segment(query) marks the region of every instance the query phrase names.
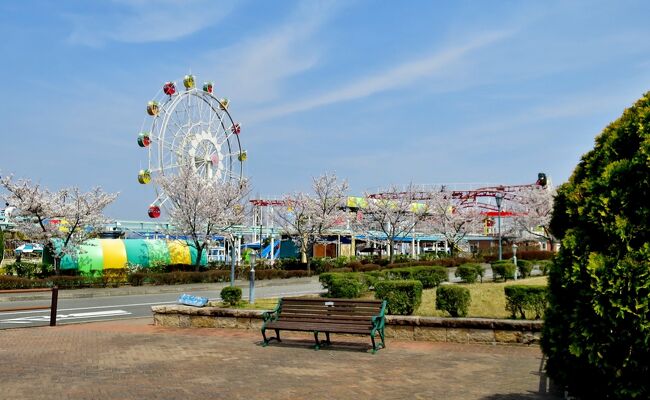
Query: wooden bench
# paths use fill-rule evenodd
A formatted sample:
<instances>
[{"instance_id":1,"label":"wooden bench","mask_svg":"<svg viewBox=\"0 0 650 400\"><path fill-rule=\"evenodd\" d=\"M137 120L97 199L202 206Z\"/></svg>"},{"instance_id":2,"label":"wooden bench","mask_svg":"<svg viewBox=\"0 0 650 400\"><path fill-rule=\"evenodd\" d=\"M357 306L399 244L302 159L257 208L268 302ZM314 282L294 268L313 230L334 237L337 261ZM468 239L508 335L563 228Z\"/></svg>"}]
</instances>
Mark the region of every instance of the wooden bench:
<instances>
[{"instance_id":1,"label":"wooden bench","mask_svg":"<svg viewBox=\"0 0 650 400\"><path fill-rule=\"evenodd\" d=\"M320 298L281 298L273 311L263 313L264 322L261 330L266 347L271 339L280 340L280 330L313 332L315 341L315 349L318 350L323 343L319 339L319 333L324 333L326 337L325 344L330 345L330 333L337 333L369 335L372 341L373 355L380 347L385 349L385 339L384 334L386 301L376 300L334 299ZM267 329L275 330L276 337L267 338L266 333ZM374 340L378 334L382 342L378 345Z\"/></svg>"}]
</instances>

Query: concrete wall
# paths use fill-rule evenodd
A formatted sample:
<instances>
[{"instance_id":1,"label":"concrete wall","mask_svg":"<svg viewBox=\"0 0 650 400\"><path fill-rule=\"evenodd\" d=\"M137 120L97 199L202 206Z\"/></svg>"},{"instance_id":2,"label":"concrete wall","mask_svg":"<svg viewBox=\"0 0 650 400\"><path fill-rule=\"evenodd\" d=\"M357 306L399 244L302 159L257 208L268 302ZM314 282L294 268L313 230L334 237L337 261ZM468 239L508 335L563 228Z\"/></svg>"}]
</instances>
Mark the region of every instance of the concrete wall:
<instances>
[{"instance_id":1,"label":"concrete wall","mask_svg":"<svg viewBox=\"0 0 650 400\"><path fill-rule=\"evenodd\" d=\"M525 345L538 344L543 323L542 321L470 318L449 318L406 316L387 316L386 337L402 340L466 343L513 344ZM262 310L246 310L209 307L201 308L179 305L153 306L154 324L158 326L189 328L223 328L252 329L259 330L262 325Z\"/></svg>"}]
</instances>

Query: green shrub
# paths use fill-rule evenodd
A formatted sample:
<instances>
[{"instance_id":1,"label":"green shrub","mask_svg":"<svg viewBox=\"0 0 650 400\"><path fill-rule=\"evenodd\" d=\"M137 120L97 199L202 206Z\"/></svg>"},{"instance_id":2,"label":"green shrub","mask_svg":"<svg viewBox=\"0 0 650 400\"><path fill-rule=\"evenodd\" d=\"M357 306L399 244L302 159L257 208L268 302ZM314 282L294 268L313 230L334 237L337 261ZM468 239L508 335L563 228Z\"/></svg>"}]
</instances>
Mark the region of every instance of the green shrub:
<instances>
[{"instance_id":1,"label":"green shrub","mask_svg":"<svg viewBox=\"0 0 650 400\"><path fill-rule=\"evenodd\" d=\"M0 231L0 267L2 264L2 262L4 258L5 246L4 236L4 232L1 228Z\"/></svg>"},{"instance_id":2,"label":"green shrub","mask_svg":"<svg viewBox=\"0 0 650 400\"><path fill-rule=\"evenodd\" d=\"M538 267L543 276L547 276L548 272L553 264L553 260L539 260L534 262L534 264L538 265Z\"/></svg>"},{"instance_id":3,"label":"green shrub","mask_svg":"<svg viewBox=\"0 0 650 400\"><path fill-rule=\"evenodd\" d=\"M141 272L136 272L128 275L127 279L128 283L132 286L141 286L143 285L145 280L146 274Z\"/></svg>"},{"instance_id":4,"label":"green shrub","mask_svg":"<svg viewBox=\"0 0 650 400\"><path fill-rule=\"evenodd\" d=\"M341 267L351 268L350 269L355 272L356 272L360 271L363 266L367 264L364 264L359 261L352 261Z\"/></svg>"},{"instance_id":5,"label":"green shrub","mask_svg":"<svg viewBox=\"0 0 650 400\"><path fill-rule=\"evenodd\" d=\"M333 272L328 272L324 273L319 274L319 281L324 289L328 291L329 292L331 285L331 283L334 279L336 275L340 274L341 273Z\"/></svg>"},{"instance_id":6,"label":"green shrub","mask_svg":"<svg viewBox=\"0 0 650 400\"><path fill-rule=\"evenodd\" d=\"M38 288L47 287L44 281L39 280L35 280L13 276L8 276L0 275L0 289L8 290L13 289L21 289Z\"/></svg>"},{"instance_id":7,"label":"green shrub","mask_svg":"<svg viewBox=\"0 0 650 400\"><path fill-rule=\"evenodd\" d=\"M363 272L376 271L381 269L381 267L380 266L376 264L369 263L367 264L362 264L355 270L359 272Z\"/></svg>"},{"instance_id":8,"label":"green shrub","mask_svg":"<svg viewBox=\"0 0 650 400\"><path fill-rule=\"evenodd\" d=\"M551 251L535 250L518 250L517 253L517 258L527 260L543 260L552 259L555 255L555 253ZM498 257L496 253L494 254L487 254L483 256L484 262L491 262L496 261ZM513 257L513 253L510 251L504 249L504 251L502 254L503 259L509 259Z\"/></svg>"},{"instance_id":9,"label":"green shrub","mask_svg":"<svg viewBox=\"0 0 650 400\"><path fill-rule=\"evenodd\" d=\"M357 273L347 273L343 274L339 274L335 275L333 280L331 280L329 289L328 290L328 297L339 298L357 298L361 296L365 290L366 286L362 279L361 275Z\"/></svg>"},{"instance_id":10,"label":"green shrub","mask_svg":"<svg viewBox=\"0 0 650 400\"><path fill-rule=\"evenodd\" d=\"M469 307L471 300L469 288L457 285L441 285L436 290L436 309L442 310L448 312L453 317L463 317L467 316Z\"/></svg>"},{"instance_id":11,"label":"green shrub","mask_svg":"<svg viewBox=\"0 0 650 400\"><path fill-rule=\"evenodd\" d=\"M319 276L319 280L324 288L328 291L325 297L340 298L357 298L361 296L365 290L367 285L365 275L358 273L350 273L352 272L342 273L331 272L329 273L324 273Z\"/></svg>"},{"instance_id":12,"label":"green shrub","mask_svg":"<svg viewBox=\"0 0 650 400\"><path fill-rule=\"evenodd\" d=\"M242 296L242 289L238 287L230 286L226 286L220 291L220 296L223 302L224 303L231 306L237 306L241 300Z\"/></svg>"},{"instance_id":13,"label":"green shrub","mask_svg":"<svg viewBox=\"0 0 650 400\"><path fill-rule=\"evenodd\" d=\"M505 309L510 312L512 318L518 318L527 319L526 312L528 312L528 316L534 315L535 320L543 317L547 304L547 300L548 288L545 286L512 285L503 287L506 299L506 305Z\"/></svg>"},{"instance_id":14,"label":"green shrub","mask_svg":"<svg viewBox=\"0 0 650 400\"><path fill-rule=\"evenodd\" d=\"M20 262L15 262L17 263L6 264L4 268L7 275L15 275L19 277L28 278L32 279L35 278L39 279L48 277L54 274L54 270L52 265L40 263Z\"/></svg>"},{"instance_id":15,"label":"green shrub","mask_svg":"<svg viewBox=\"0 0 650 400\"><path fill-rule=\"evenodd\" d=\"M422 291L423 287L421 282L417 280L401 280L397 281L385 280L376 282L375 291L375 298L387 301L387 310L388 314L399 315L411 315L420 306L422 297Z\"/></svg>"},{"instance_id":16,"label":"green shrub","mask_svg":"<svg viewBox=\"0 0 650 400\"><path fill-rule=\"evenodd\" d=\"M474 283L480 278L481 282L484 275L483 267L479 264L473 264L469 263L461 265L456 268L455 276L460 278L463 282L470 283Z\"/></svg>"},{"instance_id":17,"label":"green shrub","mask_svg":"<svg viewBox=\"0 0 650 400\"><path fill-rule=\"evenodd\" d=\"M503 260L505 261L496 261L491 264L492 271L493 273L493 277L494 281L501 279L504 281L508 279L514 279L515 269L516 271L516 267L513 263Z\"/></svg>"},{"instance_id":18,"label":"green shrub","mask_svg":"<svg viewBox=\"0 0 650 400\"><path fill-rule=\"evenodd\" d=\"M533 262L528 260L517 259L517 267L519 274L519 278L523 278L530 277L532 270L533 266Z\"/></svg>"},{"instance_id":19,"label":"green shrub","mask_svg":"<svg viewBox=\"0 0 650 400\"><path fill-rule=\"evenodd\" d=\"M387 279L387 275L385 271L381 270L374 270L367 272L363 273L364 282L366 283L368 290L374 289L377 282Z\"/></svg>"},{"instance_id":20,"label":"green shrub","mask_svg":"<svg viewBox=\"0 0 650 400\"><path fill-rule=\"evenodd\" d=\"M446 282L448 279L448 272L447 268L440 266L423 266L419 267L412 267L412 279L418 280L422 283L423 288L428 289L438 287L442 282Z\"/></svg>"},{"instance_id":21,"label":"green shrub","mask_svg":"<svg viewBox=\"0 0 650 400\"><path fill-rule=\"evenodd\" d=\"M650 92L646 94L596 138L594 149L583 155L568 182L559 187L554 202L551 230L562 244L549 273L549 303L542 335L542 348L548 359L547 372L556 383L565 387L570 395L584 399L650 399L650 250L650 208L648 198L650 191Z\"/></svg>"},{"instance_id":22,"label":"green shrub","mask_svg":"<svg viewBox=\"0 0 650 400\"><path fill-rule=\"evenodd\" d=\"M423 283L423 288L428 289L436 287L441 283L448 280L448 272L445 267L437 266L418 266L420 267L394 268L385 270L385 272L387 279L396 280L418 280Z\"/></svg>"}]
</instances>

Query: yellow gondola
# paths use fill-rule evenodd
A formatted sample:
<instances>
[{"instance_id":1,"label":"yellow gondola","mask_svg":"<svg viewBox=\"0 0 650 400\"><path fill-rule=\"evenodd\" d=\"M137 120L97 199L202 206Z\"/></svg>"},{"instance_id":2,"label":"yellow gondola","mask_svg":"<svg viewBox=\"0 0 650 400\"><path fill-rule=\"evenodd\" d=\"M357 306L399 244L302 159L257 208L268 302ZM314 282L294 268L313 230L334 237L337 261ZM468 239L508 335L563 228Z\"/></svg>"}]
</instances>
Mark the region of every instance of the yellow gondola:
<instances>
[{"instance_id":1,"label":"yellow gondola","mask_svg":"<svg viewBox=\"0 0 650 400\"><path fill-rule=\"evenodd\" d=\"M187 90L191 89L195 87L195 83L194 76L192 75L186 75L184 78L183 83L185 87Z\"/></svg>"},{"instance_id":2,"label":"yellow gondola","mask_svg":"<svg viewBox=\"0 0 650 400\"><path fill-rule=\"evenodd\" d=\"M229 105L229 99L227 98L221 98L223 99L219 99L220 106L219 106L221 110L227 110Z\"/></svg>"},{"instance_id":3,"label":"yellow gondola","mask_svg":"<svg viewBox=\"0 0 650 400\"><path fill-rule=\"evenodd\" d=\"M147 169L145 170L140 170L138 174L138 182L141 184L147 184L151 182L151 172Z\"/></svg>"},{"instance_id":4,"label":"yellow gondola","mask_svg":"<svg viewBox=\"0 0 650 400\"><path fill-rule=\"evenodd\" d=\"M239 154L238 159L241 163L247 159L247 152L245 151L243 151Z\"/></svg>"},{"instance_id":5,"label":"yellow gondola","mask_svg":"<svg viewBox=\"0 0 650 400\"><path fill-rule=\"evenodd\" d=\"M159 103L155 101L149 101L147 107L147 112L150 116L154 116L158 115L159 111Z\"/></svg>"}]
</instances>

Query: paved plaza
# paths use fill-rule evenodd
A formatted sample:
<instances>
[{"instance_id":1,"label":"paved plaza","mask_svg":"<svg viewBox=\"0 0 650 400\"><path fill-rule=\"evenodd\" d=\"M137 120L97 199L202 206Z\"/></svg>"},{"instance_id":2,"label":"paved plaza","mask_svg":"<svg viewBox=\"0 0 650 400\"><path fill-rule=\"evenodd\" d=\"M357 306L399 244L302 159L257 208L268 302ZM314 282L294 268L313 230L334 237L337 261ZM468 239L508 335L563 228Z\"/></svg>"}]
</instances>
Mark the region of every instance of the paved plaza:
<instances>
[{"instance_id":1,"label":"paved plaza","mask_svg":"<svg viewBox=\"0 0 650 400\"><path fill-rule=\"evenodd\" d=\"M333 337L333 347L314 352L309 334L286 335L284 343L261 347L259 332L230 329L188 329L155 327L148 318L74 325L0 330L0 399L7 399L360 399L554 399L547 392L547 381L540 371L542 356L537 347L502 346L389 341L388 348L373 355L368 351L370 341L362 337Z\"/></svg>"}]
</instances>

